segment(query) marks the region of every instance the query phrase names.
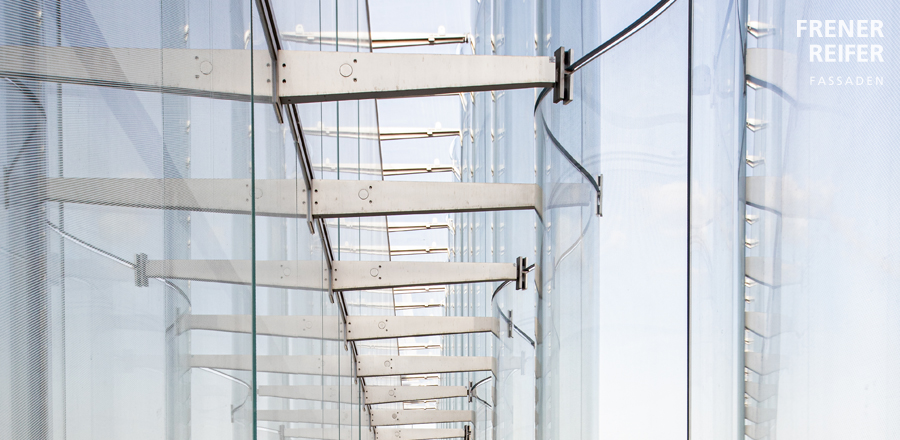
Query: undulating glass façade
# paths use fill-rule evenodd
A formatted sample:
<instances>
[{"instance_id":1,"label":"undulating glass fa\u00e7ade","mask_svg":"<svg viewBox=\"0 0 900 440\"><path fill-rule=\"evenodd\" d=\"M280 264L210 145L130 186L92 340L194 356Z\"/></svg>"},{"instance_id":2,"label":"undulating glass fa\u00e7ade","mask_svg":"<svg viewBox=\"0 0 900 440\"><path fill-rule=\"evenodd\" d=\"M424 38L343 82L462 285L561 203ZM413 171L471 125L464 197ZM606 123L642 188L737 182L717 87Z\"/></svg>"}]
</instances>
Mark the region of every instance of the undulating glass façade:
<instances>
[{"instance_id":1,"label":"undulating glass fa\u00e7ade","mask_svg":"<svg viewBox=\"0 0 900 440\"><path fill-rule=\"evenodd\" d=\"M520 439L619 438L895 438L900 430L900 400L895 372L900 356L900 299L898 180L891 172L898 137L894 27L900 14L889 1L846 2L693 0L468 2L364 1L6 0L0 13L0 134L3 200L0 230L0 438ZM490 69L452 70L471 55L544 57L482 80L500 86L360 97L342 95L320 76L366 88L371 57L404 54L450 54L447 78L423 61L409 77L451 81ZM549 62L560 46L572 50L572 103L555 103ZM339 52L343 64L329 71L328 58L302 58L304 52ZM537 65L533 86L507 84Z\"/></svg>"}]
</instances>

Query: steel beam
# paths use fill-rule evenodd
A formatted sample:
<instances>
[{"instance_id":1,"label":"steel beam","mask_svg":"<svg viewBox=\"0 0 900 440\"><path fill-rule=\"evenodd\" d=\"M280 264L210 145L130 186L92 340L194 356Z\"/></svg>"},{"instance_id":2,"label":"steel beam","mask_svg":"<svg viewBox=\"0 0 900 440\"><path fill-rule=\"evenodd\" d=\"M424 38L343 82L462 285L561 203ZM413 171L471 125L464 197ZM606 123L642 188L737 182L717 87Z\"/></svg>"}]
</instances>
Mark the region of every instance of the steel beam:
<instances>
[{"instance_id":1,"label":"steel beam","mask_svg":"<svg viewBox=\"0 0 900 440\"><path fill-rule=\"evenodd\" d=\"M548 57L522 56L451 55L300 51L278 50L275 57L260 49L253 56L253 94L257 102L271 102L274 81L283 104L365 99L425 96L453 93L513 89L553 87L556 82L555 66ZM249 101L251 96L250 50L154 49L23 46L0 46L0 59L6 60L0 68L0 76L58 83L78 84L221 99ZM279 77L273 79L272 58L279 60L274 73Z\"/></svg>"},{"instance_id":2,"label":"steel beam","mask_svg":"<svg viewBox=\"0 0 900 440\"><path fill-rule=\"evenodd\" d=\"M320 424L339 425L350 425L354 414L359 412L352 410L322 409L310 409L306 410L257 410L257 420L269 422L304 423Z\"/></svg>"},{"instance_id":3,"label":"steel beam","mask_svg":"<svg viewBox=\"0 0 900 440\"><path fill-rule=\"evenodd\" d=\"M426 285L457 284L513 280L517 278L516 265L511 263L475 263L388 261L335 261L332 274L332 289L340 291L363 290Z\"/></svg>"},{"instance_id":4,"label":"steel beam","mask_svg":"<svg viewBox=\"0 0 900 440\"><path fill-rule=\"evenodd\" d=\"M256 355L257 372L337 376L350 377L352 371L349 358L342 358L336 355L317 356L313 355ZM190 355L190 368L204 368L248 371L252 370L252 355Z\"/></svg>"},{"instance_id":5,"label":"steel beam","mask_svg":"<svg viewBox=\"0 0 900 440\"><path fill-rule=\"evenodd\" d=\"M556 81L555 66L548 57L522 56L452 55L342 52L283 51L279 53L279 92L283 103L294 103L425 96L450 93L530 88L553 87Z\"/></svg>"},{"instance_id":6,"label":"steel beam","mask_svg":"<svg viewBox=\"0 0 900 440\"><path fill-rule=\"evenodd\" d=\"M346 403L360 403L359 395L353 392L355 388L347 387L311 385L262 385L258 387L258 395L264 397L319 401Z\"/></svg>"},{"instance_id":7,"label":"steel beam","mask_svg":"<svg viewBox=\"0 0 900 440\"><path fill-rule=\"evenodd\" d=\"M357 377L371 377L462 372L493 371L496 377L497 366L497 359L493 357L453 356L404 356L382 355L361 355L356 358Z\"/></svg>"},{"instance_id":8,"label":"steel beam","mask_svg":"<svg viewBox=\"0 0 900 440\"><path fill-rule=\"evenodd\" d=\"M263 335L338 341L343 341L343 324L339 316L257 316L257 335ZM189 330L204 330L251 334L251 315L183 315L178 321L178 329L179 333Z\"/></svg>"},{"instance_id":9,"label":"steel beam","mask_svg":"<svg viewBox=\"0 0 900 440\"><path fill-rule=\"evenodd\" d=\"M383 339L420 336L432 336L457 334L491 332L499 336L499 319L488 317L457 317L443 316L437 317L415 316L347 316L348 340L360 340Z\"/></svg>"},{"instance_id":10,"label":"steel beam","mask_svg":"<svg viewBox=\"0 0 900 440\"><path fill-rule=\"evenodd\" d=\"M376 438L374 433L366 426L348 426L350 427L332 428L284 428L281 432L283 438L299 438L310 439L333 440L343 440L354 439L373 440Z\"/></svg>"},{"instance_id":11,"label":"steel beam","mask_svg":"<svg viewBox=\"0 0 900 440\"><path fill-rule=\"evenodd\" d=\"M373 409L371 412L371 423L372 427L423 424L460 422L467 423L474 423L475 419L475 415L474 411L459 410L400 410L384 409L386 410Z\"/></svg>"},{"instance_id":12,"label":"steel beam","mask_svg":"<svg viewBox=\"0 0 900 440\"><path fill-rule=\"evenodd\" d=\"M422 429L400 428L375 428L375 440L419 440L438 439L461 438L465 438L466 434L466 429Z\"/></svg>"},{"instance_id":13,"label":"steel beam","mask_svg":"<svg viewBox=\"0 0 900 440\"><path fill-rule=\"evenodd\" d=\"M365 387L365 404L369 405L374 404L428 400L461 397L468 397L469 393L469 388L462 386L376 386L370 385Z\"/></svg>"},{"instance_id":14,"label":"steel beam","mask_svg":"<svg viewBox=\"0 0 900 440\"><path fill-rule=\"evenodd\" d=\"M319 218L364 217L389 215L518 210L535 210L539 216L543 213L543 196L540 186L532 184L326 180L316 179L312 181L312 216ZM47 178L47 199L51 201L128 207L242 214L250 215L250 179L156 179L134 178ZM256 180L256 215L295 218L304 218L308 215L306 190L294 179Z\"/></svg>"},{"instance_id":15,"label":"steel beam","mask_svg":"<svg viewBox=\"0 0 900 440\"><path fill-rule=\"evenodd\" d=\"M108 87L156 93L167 93L199 97L243 101L251 101L251 55L249 50L183 49L147 49L90 47L0 46L0 59L5 60L0 67L0 77L17 78L48 82ZM268 51L256 50L253 59L254 99L258 102L271 102L273 72Z\"/></svg>"},{"instance_id":16,"label":"steel beam","mask_svg":"<svg viewBox=\"0 0 900 440\"><path fill-rule=\"evenodd\" d=\"M252 260L143 260L138 258L138 263L145 262L145 267L135 266L136 272L147 278L178 279L246 285L250 285L252 281ZM258 286L280 288L322 291L328 289L328 269L326 264L320 261L286 261L256 261L256 282ZM141 280L137 280L139 286Z\"/></svg>"},{"instance_id":17,"label":"steel beam","mask_svg":"<svg viewBox=\"0 0 900 440\"><path fill-rule=\"evenodd\" d=\"M470 283L515 280L522 275L514 263L409 262L405 261L334 261L332 272L332 289L336 291L365 290L374 290L398 287ZM136 285L145 287L147 278L178 279L246 285L250 285L252 280L252 260L147 260L140 256L136 260ZM256 261L256 282L258 286L291 289L318 290L328 289L328 267L320 261L270 261ZM488 328L480 331L493 331L486 322L470 321L473 326L477 322L480 328ZM448 320L448 323L464 324L462 320ZM281 318L272 318L273 322Z\"/></svg>"},{"instance_id":18,"label":"steel beam","mask_svg":"<svg viewBox=\"0 0 900 440\"><path fill-rule=\"evenodd\" d=\"M375 216L405 214L426 214L462 212L516 210L535 210L539 216L543 214L543 197L540 187L534 184L474 183L379 181L315 180L313 186L313 216L325 218Z\"/></svg>"}]
</instances>

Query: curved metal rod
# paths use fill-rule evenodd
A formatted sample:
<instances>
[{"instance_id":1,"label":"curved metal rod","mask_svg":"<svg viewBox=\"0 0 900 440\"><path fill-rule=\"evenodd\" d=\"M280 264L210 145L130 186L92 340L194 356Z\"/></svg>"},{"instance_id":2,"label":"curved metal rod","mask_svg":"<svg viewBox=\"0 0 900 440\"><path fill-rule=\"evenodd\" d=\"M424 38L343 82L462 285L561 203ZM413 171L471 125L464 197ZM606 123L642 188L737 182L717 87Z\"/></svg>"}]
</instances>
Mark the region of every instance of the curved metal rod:
<instances>
[{"instance_id":1,"label":"curved metal rod","mask_svg":"<svg viewBox=\"0 0 900 440\"><path fill-rule=\"evenodd\" d=\"M555 137L546 122L541 112L541 118L542 124L550 139L557 148L576 169L591 183L597 193L602 192L599 184L591 174L569 153Z\"/></svg>"},{"instance_id":2,"label":"curved metal rod","mask_svg":"<svg viewBox=\"0 0 900 440\"><path fill-rule=\"evenodd\" d=\"M486 381L494 379L493 375L490 375L476 382L469 387L469 395L477 399L487 406L492 408L492 405L479 397L476 392L476 388L480 385L486 382Z\"/></svg>"},{"instance_id":3,"label":"curved metal rod","mask_svg":"<svg viewBox=\"0 0 900 440\"><path fill-rule=\"evenodd\" d=\"M491 299L492 303L494 299L501 289L511 282L513 282L511 280L507 280L507 281L502 282L494 291L492 295ZM531 264L533 265L528 266L525 270L526 273L530 272L534 269L535 265L536 264Z\"/></svg>"},{"instance_id":4,"label":"curved metal rod","mask_svg":"<svg viewBox=\"0 0 900 440\"><path fill-rule=\"evenodd\" d=\"M577 71L618 44L624 41L658 17L678 0L661 0L643 15L630 25L614 36L578 60L572 63L566 70L572 72Z\"/></svg>"},{"instance_id":5,"label":"curved metal rod","mask_svg":"<svg viewBox=\"0 0 900 440\"><path fill-rule=\"evenodd\" d=\"M661 0L636 21L569 66L566 71L575 72L628 38L651 22L678 0ZM535 105L534 112L536 113L539 105L543 99L553 88L548 87L543 89L538 96Z\"/></svg>"},{"instance_id":6,"label":"curved metal rod","mask_svg":"<svg viewBox=\"0 0 900 440\"><path fill-rule=\"evenodd\" d=\"M52 230L64 238L71 241L76 244L97 254L110 259L131 269L135 269L135 264L127 260L93 245L69 233L62 230L57 226L48 220L45 222ZM183 290L173 283L166 279L157 277L152 277L165 285L175 290L184 298L188 305L193 307L190 299Z\"/></svg>"},{"instance_id":7,"label":"curved metal rod","mask_svg":"<svg viewBox=\"0 0 900 440\"><path fill-rule=\"evenodd\" d=\"M513 322L513 327L515 331L528 341L534 349L536 346L535 341L531 338L523 331L517 326ZM497 309L499 313L507 323L511 323L510 319L500 310L498 305Z\"/></svg>"},{"instance_id":8,"label":"curved metal rod","mask_svg":"<svg viewBox=\"0 0 900 440\"><path fill-rule=\"evenodd\" d=\"M231 418L233 423L235 411L236 412L245 405L252 392L252 387L244 381L235 377L214 369L206 367L201 367L198 369L209 372L241 385L245 386L248 390L247 394L241 404L231 409Z\"/></svg>"}]
</instances>

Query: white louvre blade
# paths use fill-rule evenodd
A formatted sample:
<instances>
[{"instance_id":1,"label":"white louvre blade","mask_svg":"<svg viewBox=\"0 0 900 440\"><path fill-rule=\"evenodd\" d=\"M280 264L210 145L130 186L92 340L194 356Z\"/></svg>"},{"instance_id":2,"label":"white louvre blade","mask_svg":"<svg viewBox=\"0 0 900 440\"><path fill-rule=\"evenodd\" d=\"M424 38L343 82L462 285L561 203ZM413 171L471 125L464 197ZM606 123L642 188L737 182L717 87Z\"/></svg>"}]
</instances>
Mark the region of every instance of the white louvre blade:
<instances>
[{"instance_id":1,"label":"white louvre blade","mask_svg":"<svg viewBox=\"0 0 900 440\"><path fill-rule=\"evenodd\" d=\"M334 291L359 290L426 285L455 284L498 281L516 280L516 265L512 263L475 263L395 261L383 262L351 261L334 261L332 284Z\"/></svg>"},{"instance_id":2,"label":"white louvre blade","mask_svg":"<svg viewBox=\"0 0 900 440\"><path fill-rule=\"evenodd\" d=\"M491 332L499 336L499 319L484 317L452 317L398 316L349 316L347 321L348 335L347 340L358 340L381 339L418 336L430 336L471 333Z\"/></svg>"},{"instance_id":3,"label":"white louvre blade","mask_svg":"<svg viewBox=\"0 0 900 440\"><path fill-rule=\"evenodd\" d=\"M393 376L400 375L444 373L482 371L497 372L497 360L493 357L449 356L403 356L381 355L359 355L357 359L357 376L362 377Z\"/></svg>"},{"instance_id":4,"label":"white louvre blade","mask_svg":"<svg viewBox=\"0 0 900 440\"><path fill-rule=\"evenodd\" d=\"M401 428L375 428L375 440L419 440L436 439L465 438L465 429L423 429Z\"/></svg>"},{"instance_id":5,"label":"white louvre blade","mask_svg":"<svg viewBox=\"0 0 900 440\"><path fill-rule=\"evenodd\" d=\"M745 418L755 423L763 423L772 420L776 417L777 411L772 408L764 408L753 406L747 406L745 409Z\"/></svg>"},{"instance_id":6,"label":"white louvre blade","mask_svg":"<svg viewBox=\"0 0 900 440\"><path fill-rule=\"evenodd\" d=\"M280 373L287 374L325 375L334 376L351 376L351 362L346 358L342 359L335 355L316 356L312 355L256 355L258 372ZM250 371L252 367L252 355L190 355L190 366L194 368L203 368Z\"/></svg>"},{"instance_id":7,"label":"white louvre blade","mask_svg":"<svg viewBox=\"0 0 900 440\"><path fill-rule=\"evenodd\" d=\"M758 312L745 312L745 327L757 334L764 337L772 337L777 335L781 332L780 325L780 319L779 315L770 314Z\"/></svg>"},{"instance_id":8,"label":"white louvre blade","mask_svg":"<svg viewBox=\"0 0 900 440\"><path fill-rule=\"evenodd\" d=\"M257 419L260 421L294 423L311 423L315 424L350 425L354 413L358 414L358 412L351 410L323 409L310 409L308 410L257 410Z\"/></svg>"},{"instance_id":9,"label":"white louvre blade","mask_svg":"<svg viewBox=\"0 0 900 440\"><path fill-rule=\"evenodd\" d=\"M766 375L778 371L780 367L779 357L776 355L771 355L753 352L744 352L745 360L745 366L752 371L760 375Z\"/></svg>"},{"instance_id":10,"label":"white louvre blade","mask_svg":"<svg viewBox=\"0 0 900 440\"><path fill-rule=\"evenodd\" d=\"M423 424L440 423L465 422L474 423L475 411L455 410L385 410L373 409L371 412L371 422L372 426L389 426Z\"/></svg>"},{"instance_id":11,"label":"white louvre blade","mask_svg":"<svg viewBox=\"0 0 900 440\"><path fill-rule=\"evenodd\" d=\"M350 181L317 179L313 181L312 216L321 218L363 217L388 215L517 210L534 210L541 216L543 209L542 191L538 185L528 184L382 181ZM158 179L136 178L48 178L46 196L49 201L143 208L213 212L250 215L250 179ZM306 189L298 186L298 181L289 179L277 180L256 180L256 215L292 218L305 218L308 212Z\"/></svg>"},{"instance_id":12,"label":"white louvre blade","mask_svg":"<svg viewBox=\"0 0 900 440\"><path fill-rule=\"evenodd\" d=\"M332 428L283 428L283 434L284 438L298 438L311 439L334 440L340 440L359 439L361 434L363 440L374 440L375 436L369 429L369 427L349 426L350 427Z\"/></svg>"},{"instance_id":13,"label":"white louvre blade","mask_svg":"<svg viewBox=\"0 0 900 440\"><path fill-rule=\"evenodd\" d=\"M331 340L343 340L343 324L338 316L257 316L257 334L262 335ZM240 333L251 333L251 315L185 315L179 321L179 332L190 330L207 330Z\"/></svg>"},{"instance_id":14,"label":"white louvre blade","mask_svg":"<svg viewBox=\"0 0 900 440\"><path fill-rule=\"evenodd\" d=\"M529 184L481 183L382 181L320 180L313 181L313 216L323 218L404 214L426 214L460 212L515 210L535 210L540 217L543 211L542 191L538 185Z\"/></svg>"},{"instance_id":15,"label":"white louvre blade","mask_svg":"<svg viewBox=\"0 0 900 440\"><path fill-rule=\"evenodd\" d=\"M359 403L358 394L354 393L355 389L348 387L309 385L261 385L258 389L259 396L302 400L353 403Z\"/></svg>"},{"instance_id":16,"label":"white louvre blade","mask_svg":"<svg viewBox=\"0 0 900 440\"><path fill-rule=\"evenodd\" d=\"M146 267L146 276L153 278L179 279L234 284L250 285L252 280L252 260L148 260ZM328 288L327 267L322 261L256 261L256 281L258 286L293 289L315 290L320 291Z\"/></svg>"},{"instance_id":17,"label":"white louvre blade","mask_svg":"<svg viewBox=\"0 0 900 440\"><path fill-rule=\"evenodd\" d=\"M764 401L776 395L777 393L777 385L771 384L762 384L757 382L747 381L745 384L745 391L750 397L759 402Z\"/></svg>"},{"instance_id":18,"label":"white louvre blade","mask_svg":"<svg viewBox=\"0 0 900 440\"><path fill-rule=\"evenodd\" d=\"M0 76L61 83L108 87L157 93L167 93L201 97L243 101L251 101L251 53L246 50L108 48L94 47L0 46L0 59L5 60L0 67ZM259 50L254 53L253 89L256 102L269 102L271 98L272 68L265 66L270 62L268 51Z\"/></svg>"},{"instance_id":19,"label":"white louvre blade","mask_svg":"<svg viewBox=\"0 0 900 440\"><path fill-rule=\"evenodd\" d=\"M512 263L472 263L383 261L379 262L351 261L333 261L332 289L337 291L356 290L372 290L398 287L455 284L516 280L516 265ZM145 267L136 267L137 272L144 278L163 278L250 285L252 280L252 262L248 260L148 260ZM322 261L256 261L256 282L257 286L320 291L328 288L327 268ZM489 323L476 320L480 328L487 328L479 331L494 331L492 327L485 327Z\"/></svg>"},{"instance_id":20,"label":"white louvre blade","mask_svg":"<svg viewBox=\"0 0 900 440\"><path fill-rule=\"evenodd\" d=\"M451 93L528 88L552 87L555 82L555 65L546 57L463 55L448 55L341 52L281 51L278 56L279 64L279 94L283 103L294 103L423 96Z\"/></svg>"},{"instance_id":21,"label":"white louvre blade","mask_svg":"<svg viewBox=\"0 0 900 440\"><path fill-rule=\"evenodd\" d=\"M365 403L370 405L373 404L438 399L460 397L468 397L468 387L460 386L378 386L370 385L365 387Z\"/></svg>"}]
</instances>

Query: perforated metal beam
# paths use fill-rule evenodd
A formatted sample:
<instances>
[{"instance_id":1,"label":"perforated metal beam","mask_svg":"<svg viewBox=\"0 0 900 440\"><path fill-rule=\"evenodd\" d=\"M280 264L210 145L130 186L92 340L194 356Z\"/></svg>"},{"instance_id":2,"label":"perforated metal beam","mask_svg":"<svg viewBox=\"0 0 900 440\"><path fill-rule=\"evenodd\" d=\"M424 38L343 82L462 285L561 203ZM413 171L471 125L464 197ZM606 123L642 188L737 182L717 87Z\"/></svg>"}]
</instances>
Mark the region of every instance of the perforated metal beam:
<instances>
[{"instance_id":1,"label":"perforated metal beam","mask_svg":"<svg viewBox=\"0 0 900 440\"><path fill-rule=\"evenodd\" d=\"M344 326L338 316L257 316L257 334L262 335L277 336L323 340L344 340L343 333ZM185 315L177 321L179 333L189 330L206 330L239 333L251 333L251 315Z\"/></svg>"},{"instance_id":2,"label":"perforated metal beam","mask_svg":"<svg viewBox=\"0 0 900 440\"><path fill-rule=\"evenodd\" d=\"M359 403L359 399L358 394L354 393L354 389L349 387L309 385L261 385L258 388L258 396L304 400L350 403Z\"/></svg>"},{"instance_id":3,"label":"perforated metal beam","mask_svg":"<svg viewBox=\"0 0 900 440\"><path fill-rule=\"evenodd\" d=\"M350 425L354 413L358 414L358 411L348 410L326 409L311 409L309 410L257 410L257 419L260 421L294 423L305 423L338 425Z\"/></svg>"},{"instance_id":4,"label":"perforated metal beam","mask_svg":"<svg viewBox=\"0 0 900 440\"><path fill-rule=\"evenodd\" d=\"M281 51L279 55L279 93L283 102L290 103L425 96L449 93L552 87L556 82L554 66L549 57L411 54L346 52Z\"/></svg>"},{"instance_id":5,"label":"perforated metal beam","mask_svg":"<svg viewBox=\"0 0 900 440\"><path fill-rule=\"evenodd\" d=\"M444 316L436 317L414 316L349 316L347 322L348 333L347 340L356 340L385 339L391 338L421 336L432 336L457 334L491 332L499 336L500 319L485 317L450 317Z\"/></svg>"},{"instance_id":6,"label":"perforated metal beam","mask_svg":"<svg viewBox=\"0 0 900 440\"><path fill-rule=\"evenodd\" d=\"M359 355L357 359L357 376L362 377L394 376L401 375L486 371L493 371L496 377L497 361L495 357L453 356L404 356L382 355Z\"/></svg>"},{"instance_id":7,"label":"perforated metal beam","mask_svg":"<svg viewBox=\"0 0 900 440\"><path fill-rule=\"evenodd\" d=\"M349 426L351 427L331 428L284 428L280 431L284 438L302 438L307 439L338 440L356 439L373 440L376 438L374 433L366 426L361 427L357 426Z\"/></svg>"},{"instance_id":8,"label":"perforated metal beam","mask_svg":"<svg viewBox=\"0 0 900 440\"><path fill-rule=\"evenodd\" d=\"M251 54L249 50L106 48L92 47L0 46L0 77L28 79L38 81L106 87L157 93L167 93L200 97L242 101L251 101ZM258 50L253 53L253 89L256 102L271 102L273 71L268 51Z\"/></svg>"},{"instance_id":9,"label":"perforated metal beam","mask_svg":"<svg viewBox=\"0 0 900 440\"><path fill-rule=\"evenodd\" d=\"M464 397L468 396L468 388L463 386L381 386L367 385L364 391L365 399L365 403L369 405L374 404L441 399L447 398Z\"/></svg>"},{"instance_id":10,"label":"perforated metal beam","mask_svg":"<svg viewBox=\"0 0 900 440\"><path fill-rule=\"evenodd\" d=\"M539 185L530 184L381 181L355 181L314 179L312 183L312 215L317 218L361 217L391 215L514 210L534 210L541 216L543 212L543 197ZM51 201L128 207L242 214L250 215L250 179L159 179L129 178L47 178L47 199ZM278 217L305 218L308 212L306 189L295 180L286 179L278 180L256 180L256 215Z\"/></svg>"},{"instance_id":11,"label":"perforated metal beam","mask_svg":"<svg viewBox=\"0 0 900 440\"><path fill-rule=\"evenodd\" d=\"M358 427L360 426L347 426L339 428L286 428L282 427L281 434L284 438L303 438L329 440L341 440L354 439L375 440L375 433L369 430L369 426Z\"/></svg>"},{"instance_id":12,"label":"perforated metal beam","mask_svg":"<svg viewBox=\"0 0 900 440\"><path fill-rule=\"evenodd\" d=\"M356 261L335 261L332 274L332 289L340 291L359 290L428 285L455 284L512 280L517 280L516 264L508 263L466 263L444 262L416 262L400 261L378 262Z\"/></svg>"},{"instance_id":13,"label":"perforated metal beam","mask_svg":"<svg viewBox=\"0 0 900 440\"><path fill-rule=\"evenodd\" d=\"M456 410L385 410L373 409L371 412L371 424L376 427L381 426L413 425L420 424L443 423L451 423L455 422L474 423L475 419L475 411Z\"/></svg>"},{"instance_id":14,"label":"perforated metal beam","mask_svg":"<svg viewBox=\"0 0 900 440\"><path fill-rule=\"evenodd\" d=\"M521 280L525 275L513 263L471 263L384 261L379 262L333 261L331 287L336 291L385 289L399 287ZM233 284L250 285L252 280L252 262L248 260L148 260L140 256L136 260L136 286L147 286L147 278L179 279ZM319 291L328 289L329 284L326 264L319 261L256 261L256 282L258 286ZM477 320L467 323L473 325L478 321L479 329L487 325ZM489 328L480 331L494 331ZM457 324L464 324L459 319Z\"/></svg>"},{"instance_id":15,"label":"perforated metal beam","mask_svg":"<svg viewBox=\"0 0 900 440\"><path fill-rule=\"evenodd\" d=\"M349 361L336 355L317 356L313 355L256 355L257 372L338 376L347 377L351 376L352 369ZM248 371L252 370L252 355L190 355L190 364L191 368L204 368Z\"/></svg>"},{"instance_id":16,"label":"perforated metal beam","mask_svg":"<svg viewBox=\"0 0 900 440\"><path fill-rule=\"evenodd\" d=\"M543 196L539 186L531 184L480 183L381 181L320 180L313 181L313 216L325 218L375 216L405 214L423 214L515 210L535 210L539 216L543 214Z\"/></svg>"},{"instance_id":17,"label":"perforated metal beam","mask_svg":"<svg viewBox=\"0 0 900 440\"><path fill-rule=\"evenodd\" d=\"M437 439L464 438L466 435L465 429L422 429L400 428L375 428L375 440L418 440Z\"/></svg>"},{"instance_id":18,"label":"perforated metal beam","mask_svg":"<svg viewBox=\"0 0 900 440\"><path fill-rule=\"evenodd\" d=\"M266 50L254 53L253 86L251 90L250 51L244 50L152 49L0 46L0 59L6 60L0 68L0 76L61 83L78 84L244 101L249 101L252 90L257 102L271 101L273 81L277 81L279 98L283 104L382 98L425 96L452 93L512 89L553 87L556 81L554 65L549 57L464 55L450 55L297 51L279 50L274 58ZM272 58L279 60L274 73L279 77L273 79Z\"/></svg>"}]
</instances>

